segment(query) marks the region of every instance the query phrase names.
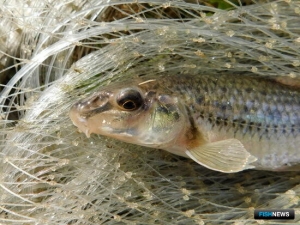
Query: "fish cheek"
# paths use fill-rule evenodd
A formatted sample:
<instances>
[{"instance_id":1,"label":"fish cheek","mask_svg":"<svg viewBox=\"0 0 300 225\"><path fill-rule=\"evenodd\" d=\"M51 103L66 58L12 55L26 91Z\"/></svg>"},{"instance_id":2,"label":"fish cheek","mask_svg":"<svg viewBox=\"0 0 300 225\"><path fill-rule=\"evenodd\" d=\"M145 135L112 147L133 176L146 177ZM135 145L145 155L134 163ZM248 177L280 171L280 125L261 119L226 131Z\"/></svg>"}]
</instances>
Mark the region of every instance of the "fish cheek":
<instances>
[{"instance_id":1,"label":"fish cheek","mask_svg":"<svg viewBox=\"0 0 300 225\"><path fill-rule=\"evenodd\" d=\"M159 98L153 109L151 117L151 124L150 124L152 132L156 137L161 139L160 144L166 144L175 141L184 128L184 116L180 107L179 102L175 99L167 98L165 95L163 98Z\"/></svg>"},{"instance_id":2,"label":"fish cheek","mask_svg":"<svg viewBox=\"0 0 300 225\"><path fill-rule=\"evenodd\" d=\"M131 112L122 111L116 110L116 112L112 114L111 115L111 125L116 128L120 129L124 129L129 126L131 125L135 118L134 114Z\"/></svg>"},{"instance_id":3,"label":"fish cheek","mask_svg":"<svg viewBox=\"0 0 300 225\"><path fill-rule=\"evenodd\" d=\"M169 133L173 128L176 123L180 122L181 117L176 107L167 105L160 105L155 109L154 116L154 121L152 125L153 125L153 130L159 132L161 131Z\"/></svg>"},{"instance_id":4,"label":"fish cheek","mask_svg":"<svg viewBox=\"0 0 300 225\"><path fill-rule=\"evenodd\" d=\"M158 102L156 110L157 117L157 121L162 123L165 128L169 126L170 127L172 127L177 124L183 119L181 114L180 103L179 103L177 98L171 97L167 95L162 95L158 97Z\"/></svg>"}]
</instances>

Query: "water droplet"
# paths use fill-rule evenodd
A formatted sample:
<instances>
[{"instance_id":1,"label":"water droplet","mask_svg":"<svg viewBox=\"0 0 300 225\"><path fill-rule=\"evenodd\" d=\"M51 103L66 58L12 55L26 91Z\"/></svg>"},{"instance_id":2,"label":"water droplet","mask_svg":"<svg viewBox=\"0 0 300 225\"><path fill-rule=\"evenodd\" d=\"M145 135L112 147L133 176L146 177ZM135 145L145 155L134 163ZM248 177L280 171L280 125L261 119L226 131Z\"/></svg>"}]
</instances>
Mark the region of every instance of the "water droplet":
<instances>
[{"instance_id":1,"label":"water droplet","mask_svg":"<svg viewBox=\"0 0 300 225\"><path fill-rule=\"evenodd\" d=\"M191 209L193 210L189 210L183 213L188 217L190 217L195 214L195 210Z\"/></svg>"},{"instance_id":2,"label":"water droplet","mask_svg":"<svg viewBox=\"0 0 300 225\"><path fill-rule=\"evenodd\" d=\"M188 195L184 195L183 198L186 202L187 201L190 199Z\"/></svg>"},{"instance_id":3,"label":"water droplet","mask_svg":"<svg viewBox=\"0 0 300 225\"><path fill-rule=\"evenodd\" d=\"M125 174L127 178L131 178L133 174L132 172L128 172Z\"/></svg>"},{"instance_id":4,"label":"water droplet","mask_svg":"<svg viewBox=\"0 0 300 225\"><path fill-rule=\"evenodd\" d=\"M230 37L234 36L235 32L232 30L230 30L225 33Z\"/></svg>"},{"instance_id":5,"label":"water droplet","mask_svg":"<svg viewBox=\"0 0 300 225\"><path fill-rule=\"evenodd\" d=\"M196 55L202 57L206 55L201 51L201 50L197 50L195 53Z\"/></svg>"},{"instance_id":6,"label":"water droplet","mask_svg":"<svg viewBox=\"0 0 300 225\"><path fill-rule=\"evenodd\" d=\"M258 71L258 68L254 66L251 68L251 71L255 73L256 72Z\"/></svg>"}]
</instances>

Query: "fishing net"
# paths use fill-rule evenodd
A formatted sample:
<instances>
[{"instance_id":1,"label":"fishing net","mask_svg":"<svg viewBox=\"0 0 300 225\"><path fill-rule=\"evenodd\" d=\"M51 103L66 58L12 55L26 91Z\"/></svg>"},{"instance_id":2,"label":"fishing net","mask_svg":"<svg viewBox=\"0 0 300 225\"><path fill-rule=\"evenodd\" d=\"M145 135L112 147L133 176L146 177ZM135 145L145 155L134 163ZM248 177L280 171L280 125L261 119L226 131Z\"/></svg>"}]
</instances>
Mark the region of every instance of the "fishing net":
<instances>
[{"instance_id":1,"label":"fishing net","mask_svg":"<svg viewBox=\"0 0 300 225\"><path fill-rule=\"evenodd\" d=\"M280 76L299 77L300 57L300 0L258 1L142 1L56 0L42 1L2 0L0 6L0 68L1 72L0 127L0 224L191 224L296 224L300 222L299 210L300 172L275 172L251 170L233 174L224 174L206 169L190 160L158 150L128 144L93 134L89 140L73 126L68 116L68 112L72 104L95 91L102 86L118 80L141 75L225 73L236 74L256 74L260 76ZM296 220L281 221L253 220L253 210L262 208L277 209L296 209Z\"/></svg>"}]
</instances>

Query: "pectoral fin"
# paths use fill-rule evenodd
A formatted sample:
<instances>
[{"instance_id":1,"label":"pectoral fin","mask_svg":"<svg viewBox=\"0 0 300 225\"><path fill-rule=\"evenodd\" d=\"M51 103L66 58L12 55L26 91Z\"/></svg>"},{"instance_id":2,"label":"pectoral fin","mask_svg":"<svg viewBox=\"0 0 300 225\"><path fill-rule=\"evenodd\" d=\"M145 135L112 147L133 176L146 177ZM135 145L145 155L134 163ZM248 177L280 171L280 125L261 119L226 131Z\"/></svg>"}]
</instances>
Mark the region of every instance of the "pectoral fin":
<instances>
[{"instance_id":1,"label":"pectoral fin","mask_svg":"<svg viewBox=\"0 0 300 225\"><path fill-rule=\"evenodd\" d=\"M248 152L240 141L236 139L228 139L224 140L207 144L201 146L184 152L192 159L198 163L210 169L226 173L232 173L241 171L247 169L253 168L255 167L249 164L257 160L257 159Z\"/></svg>"}]
</instances>

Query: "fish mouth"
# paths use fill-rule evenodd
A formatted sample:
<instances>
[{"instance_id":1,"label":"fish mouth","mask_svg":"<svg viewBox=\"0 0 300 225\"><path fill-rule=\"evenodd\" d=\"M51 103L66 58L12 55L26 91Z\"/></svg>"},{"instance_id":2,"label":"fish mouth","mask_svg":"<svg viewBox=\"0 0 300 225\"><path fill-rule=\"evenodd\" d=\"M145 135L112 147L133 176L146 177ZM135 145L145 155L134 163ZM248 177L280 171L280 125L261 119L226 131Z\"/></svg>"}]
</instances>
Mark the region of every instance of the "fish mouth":
<instances>
[{"instance_id":1,"label":"fish mouth","mask_svg":"<svg viewBox=\"0 0 300 225\"><path fill-rule=\"evenodd\" d=\"M106 130L112 134L115 135L121 135L125 137L133 137L137 136L137 132L138 133L136 129L133 128L129 129L116 129L110 128L108 129L104 129Z\"/></svg>"},{"instance_id":2,"label":"fish mouth","mask_svg":"<svg viewBox=\"0 0 300 225\"><path fill-rule=\"evenodd\" d=\"M90 120L89 122L89 118L99 113L100 112L104 111L110 106L107 106L108 104L93 110L84 112L80 112L81 105L79 103L74 105L71 109L69 113L69 116L73 124L77 127L79 131L83 133L89 138L91 134L96 132L96 133L104 135L113 137L114 136L133 137L137 130L133 129L119 129L106 126L102 123L102 126L95 126ZM99 120L101 120L100 117Z\"/></svg>"},{"instance_id":3,"label":"fish mouth","mask_svg":"<svg viewBox=\"0 0 300 225\"><path fill-rule=\"evenodd\" d=\"M88 127L88 122L86 117L80 115L79 111L78 110L78 103L71 108L71 109L69 113L69 116L74 125L77 127L79 131L85 133L85 135L89 138L91 133L89 128Z\"/></svg>"},{"instance_id":4,"label":"fish mouth","mask_svg":"<svg viewBox=\"0 0 300 225\"><path fill-rule=\"evenodd\" d=\"M79 131L85 133L85 135L89 138L91 133L93 133L94 125L89 122L89 119L94 116L97 115L101 114L101 113L109 110L113 107L112 106L109 102L109 94L111 93L105 92L101 92L95 94L91 97L85 100L82 100L78 102L72 106L69 112L69 116L74 125L77 126Z\"/></svg>"},{"instance_id":5,"label":"fish mouth","mask_svg":"<svg viewBox=\"0 0 300 225\"><path fill-rule=\"evenodd\" d=\"M76 111L83 117L87 119L90 117L94 117L93 116L109 110L113 107L112 106L109 102L109 97L110 93L106 92L102 92L95 94L91 97L85 100L80 101L73 106L71 110Z\"/></svg>"}]
</instances>

